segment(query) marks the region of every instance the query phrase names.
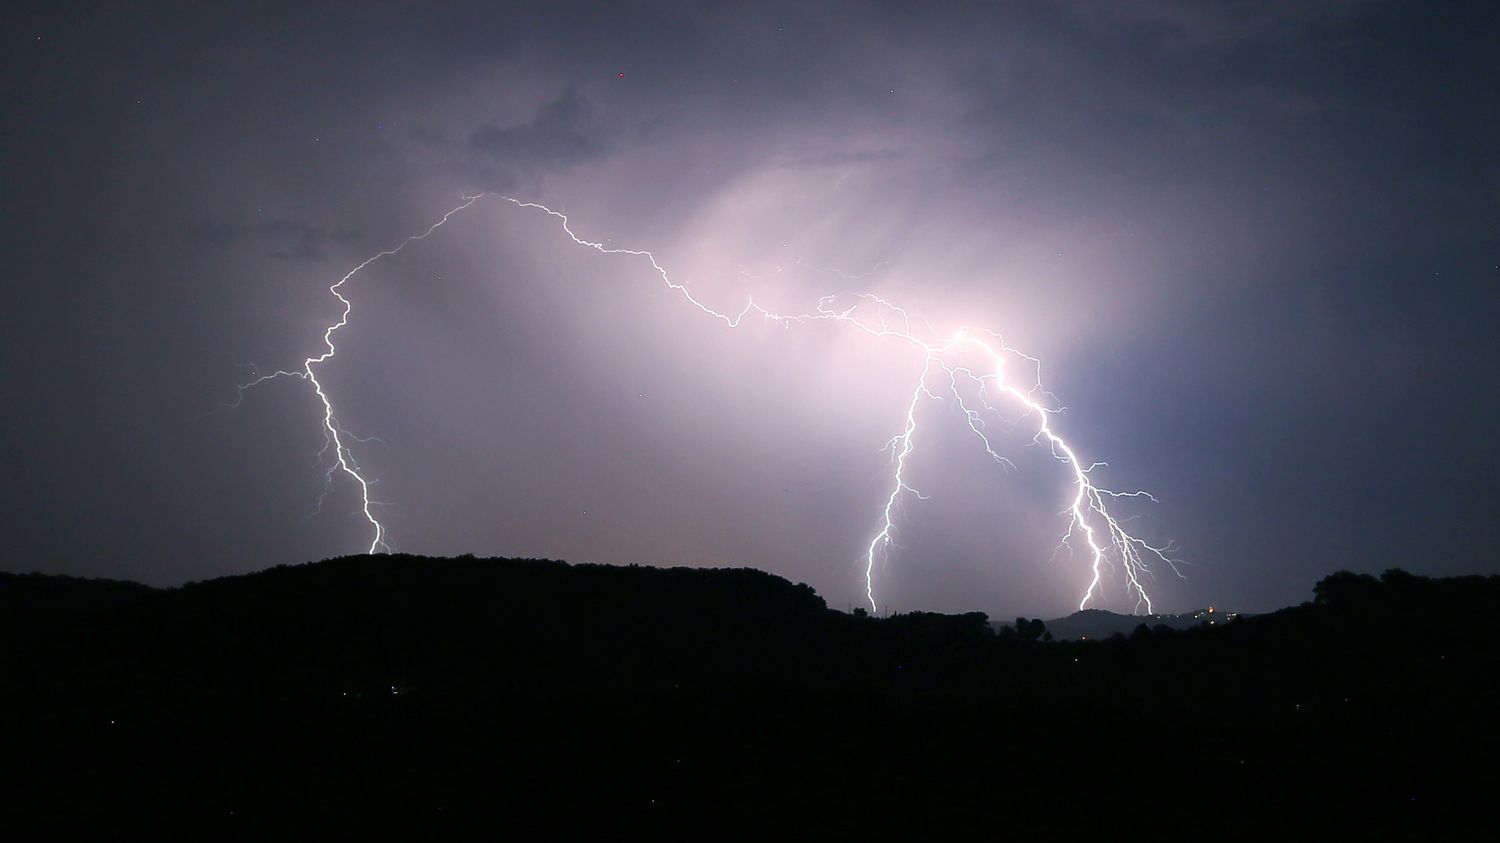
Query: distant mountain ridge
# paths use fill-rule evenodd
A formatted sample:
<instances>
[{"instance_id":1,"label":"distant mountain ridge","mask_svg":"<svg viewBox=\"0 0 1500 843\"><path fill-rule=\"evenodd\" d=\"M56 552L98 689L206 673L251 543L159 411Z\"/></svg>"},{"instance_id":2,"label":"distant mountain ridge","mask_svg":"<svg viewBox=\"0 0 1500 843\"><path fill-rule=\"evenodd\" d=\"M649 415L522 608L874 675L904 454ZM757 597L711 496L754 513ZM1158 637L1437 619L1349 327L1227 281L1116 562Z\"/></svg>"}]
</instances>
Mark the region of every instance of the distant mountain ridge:
<instances>
[{"instance_id":1,"label":"distant mountain ridge","mask_svg":"<svg viewBox=\"0 0 1500 843\"><path fill-rule=\"evenodd\" d=\"M1057 640L1106 639L1116 634L1130 635L1141 623L1152 629L1162 625L1172 629L1188 629L1203 625L1215 626L1231 622L1247 616L1234 612L1226 612L1212 606L1192 612L1173 614L1130 615L1095 609L1085 609L1064 617L1045 621L1047 631Z\"/></svg>"}]
</instances>

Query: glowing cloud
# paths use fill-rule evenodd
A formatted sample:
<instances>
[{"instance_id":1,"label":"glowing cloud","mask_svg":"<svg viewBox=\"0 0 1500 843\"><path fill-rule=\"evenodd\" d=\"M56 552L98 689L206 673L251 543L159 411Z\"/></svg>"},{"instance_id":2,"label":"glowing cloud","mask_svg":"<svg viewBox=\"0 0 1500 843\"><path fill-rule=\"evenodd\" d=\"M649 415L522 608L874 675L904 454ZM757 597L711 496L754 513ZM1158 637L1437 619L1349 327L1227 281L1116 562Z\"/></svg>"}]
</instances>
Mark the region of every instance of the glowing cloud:
<instances>
[{"instance_id":1,"label":"glowing cloud","mask_svg":"<svg viewBox=\"0 0 1500 843\"><path fill-rule=\"evenodd\" d=\"M921 400L952 396L989 459L1010 468L1010 461L997 452L985 430L985 415L998 412L993 400L1011 404L1036 426L1033 442L1046 444L1054 458L1065 467L1074 493L1065 511L1070 521L1057 549L1081 550L1089 559L1091 578L1078 605L1082 610L1096 597L1106 565L1118 564L1139 607L1152 612L1152 602L1145 585L1156 562L1178 571L1169 546L1153 545L1127 531L1107 504L1125 496L1156 500L1144 491L1117 492L1097 485L1090 474L1105 463L1083 464L1074 447L1054 429L1051 420L1056 411L1043 401L1051 396L1041 386L1039 360L1008 346L997 332L965 326L944 338L918 319L888 300L869 293L826 295L805 313L783 314L759 305L751 296L738 310L722 311L703 302L667 272L649 250L613 248L578 236L567 216L546 206L495 194L469 195L426 230L361 262L328 288L343 308L339 320L324 332L325 352L305 359L300 370L280 370L243 384L239 392L273 379L292 376L309 382L323 407L324 453L333 452L333 462L325 476L324 494L340 472L349 477L359 491L362 514L373 530L368 552L389 551L385 527L373 512L369 485L345 440L357 439L340 425L332 402L317 375L318 367L336 354L335 334L348 324L352 306L342 289L356 274L379 259L399 253L410 243L427 238L451 218L486 196L496 196L522 210L535 210L557 220L563 233L575 244L607 254L646 259L665 285L700 312L734 329L750 316L787 326L818 322L839 323L877 340L909 348L918 359L901 430L887 442L894 467L877 528L864 553L865 592L872 609L878 608L874 583L876 561L888 559L894 544L897 510L904 497L926 498L905 479L916 448L917 420ZM1020 382L1008 370L1018 367L1027 372Z\"/></svg>"}]
</instances>

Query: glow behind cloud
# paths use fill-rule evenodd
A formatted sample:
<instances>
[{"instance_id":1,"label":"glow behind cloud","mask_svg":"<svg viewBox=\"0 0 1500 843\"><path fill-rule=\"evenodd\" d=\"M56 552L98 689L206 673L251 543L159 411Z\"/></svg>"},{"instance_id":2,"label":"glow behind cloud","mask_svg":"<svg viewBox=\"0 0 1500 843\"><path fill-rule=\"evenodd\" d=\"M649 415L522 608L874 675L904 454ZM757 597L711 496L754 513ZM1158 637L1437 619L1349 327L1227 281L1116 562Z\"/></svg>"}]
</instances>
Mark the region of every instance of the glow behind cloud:
<instances>
[{"instance_id":1,"label":"glow behind cloud","mask_svg":"<svg viewBox=\"0 0 1500 843\"><path fill-rule=\"evenodd\" d=\"M1057 410L1047 405L1049 394L1042 388L1039 360L1008 346L1000 333L964 325L945 338L937 335L931 325L881 296L867 292L823 295L807 310L785 314L757 303L752 294L738 309L721 310L702 301L684 283L673 278L650 250L614 247L580 237L564 214L544 205L496 195L519 209L539 211L555 219L572 243L606 254L646 259L663 284L698 311L730 328L739 328L747 318L762 319L788 328L825 321L851 327L872 340L910 349L920 360L901 429L888 443L893 468L890 489L864 555L864 593L872 609L879 609L875 583L876 560L887 560L896 546L898 511L904 498L927 498L908 482L908 467L917 450L918 414L924 400L953 400L987 457L1004 468L1013 464L997 451L986 431L986 417L998 415L991 398L1014 402L1035 427L1034 442L1046 444L1055 460L1067 467L1074 492L1067 509L1068 523L1059 548L1082 551L1089 563L1090 579L1079 603L1080 610L1095 600L1106 565L1118 564L1138 607L1152 612L1152 603L1144 581L1152 574L1151 562L1160 562L1177 572L1167 546L1157 546L1129 533L1107 505L1119 498L1152 497L1143 491L1117 492L1098 486L1089 475L1105 463L1083 464L1073 446L1055 431L1049 419ZM322 407L327 452L333 457L325 476L325 493L338 472L350 478L358 489L361 513L373 530L368 552L389 551L386 527L374 513L369 484L345 439L353 437L340 425L332 401L317 376L317 367L337 354L333 335L348 324L353 305L341 289L359 272L377 260L397 254L410 243L428 238L442 225L489 194L471 195L424 231L361 262L328 288L343 308L338 321L323 333L325 352L306 359L301 370L280 370L254 379L241 390L281 377L297 377L311 384ZM1028 370L1023 384L1008 372L1017 365ZM965 355L978 355L979 367L964 363ZM824 269L849 281L855 278L839 270Z\"/></svg>"}]
</instances>

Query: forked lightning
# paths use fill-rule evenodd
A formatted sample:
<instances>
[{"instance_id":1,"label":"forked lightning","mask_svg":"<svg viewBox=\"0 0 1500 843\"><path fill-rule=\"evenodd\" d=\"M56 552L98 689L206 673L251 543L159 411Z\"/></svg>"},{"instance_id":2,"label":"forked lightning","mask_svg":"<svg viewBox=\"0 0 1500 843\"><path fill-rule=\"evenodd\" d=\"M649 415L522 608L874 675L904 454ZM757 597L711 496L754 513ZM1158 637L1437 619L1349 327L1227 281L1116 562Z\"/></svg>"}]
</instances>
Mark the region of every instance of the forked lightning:
<instances>
[{"instance_id":1,"label":"forked lightning","mask_svg":"<svg viewBox=\"0 0 1500 843\"><path fill-rule=\"evenodd\" d=\"M1051 425L1055 409L1042 402L1049 397L1041 386L1039 361L1006 345L999 333L965 326L943 339L923 323L924 332L918 333L908 312L884 298L867 293L823 296L810 311L790 316L765 308L750 298L735 312L720 311L695 297L685 284L675 281L649 250L613 248L578 236L566 215L540 204L491 193L468 196L427 229L360 263L328 288L343 308L339 320L324 332L324 352L305 359L300 370L281 370L251 380L240 391L283 376L309 382L322 405L326 451L333 452L333 463L325 475L325 493L339 471L350 477L359 492L362 513L374 532L367 552L389 551L385 527L373 512L369 486L345 440L355 438L340 425L332 402L317 375L318 367L336 354L335 334L349 323L352 306L342 289L356 274L378 260L398 253L411 243L428 237L455 215L491 194L523 210L537 210L557 220L563 232L576 244L605 254L634 256L647 260L665 285L698 310L734 329L749 315L784 325L822 321L842 323L877 340L908 346L920 358L901 430L888 443L894 469L877 528L864 552L866 596L873 610L878 608L874 586L875 562L887 559L894 542L897 511L905 496L924 498L907 480L907 470L915 448L918 410L923 398L952 397L989 458L1009 467L985 431L984 415L997 412L991 401L1005 400L1035 424L1034 442L1044 442L1058 462L1066 466L1074 493L1065 512L1070 519L1058 549L1083 550L1090 560L1091 578L1078 606L1082 610L1097 596L1105 566L1117 562L1139 607L1152 612L1152 603L1144 583L1156 562L1178 571L1169 546L1155 546L1128 532L1107 505L1122 496L1154 499L1144 491L1116 492L1095 484L1090 474L1104 463L1084 464L1074 449ZM1016 366L1026 370L1026 383L1019 382L1007 372Z\"/></svg>"}]
</instances>

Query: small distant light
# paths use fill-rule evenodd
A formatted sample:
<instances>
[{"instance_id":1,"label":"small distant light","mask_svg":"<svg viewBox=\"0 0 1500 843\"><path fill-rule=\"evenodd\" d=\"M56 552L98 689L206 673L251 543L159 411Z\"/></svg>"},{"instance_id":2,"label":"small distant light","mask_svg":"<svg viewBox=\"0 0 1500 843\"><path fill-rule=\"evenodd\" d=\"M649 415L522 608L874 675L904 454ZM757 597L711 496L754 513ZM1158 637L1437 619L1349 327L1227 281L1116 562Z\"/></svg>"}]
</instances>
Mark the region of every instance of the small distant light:
<instances>
[{"instance_id":1,"label":"small distant light","mask_svg":"<svg viewBox=\"0 0 1500 843\"><path fill-rule=\"evenodd\" d=\"M618 78L622 78L622 80L625 76L625 73L620 71L617 75Z\"/></svg>"}]
</instances>

